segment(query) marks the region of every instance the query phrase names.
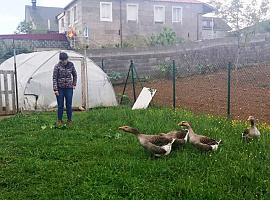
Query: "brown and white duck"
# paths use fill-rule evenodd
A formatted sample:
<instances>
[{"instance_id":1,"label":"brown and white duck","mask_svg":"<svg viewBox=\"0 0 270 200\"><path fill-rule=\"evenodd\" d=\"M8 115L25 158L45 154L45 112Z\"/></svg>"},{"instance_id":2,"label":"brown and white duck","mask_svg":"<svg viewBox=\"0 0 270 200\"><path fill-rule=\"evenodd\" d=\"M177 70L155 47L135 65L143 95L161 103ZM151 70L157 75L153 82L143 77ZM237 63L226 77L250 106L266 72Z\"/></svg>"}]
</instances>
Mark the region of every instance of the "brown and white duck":
<instances>
[{"instance_id":1,"label":"brown and white duck","mask_svg":"<svg viewBox=\"0 0 270 200\"><path fill-rule=\"evenodd\" d=\"M174 139L175 139L175 141L173 145L173 148L177 148L184 145L186 142L187 144L188 134L187 135L188 131L187 129L186 129L180 129L182 130L177 130L171 131L167 133L161 133L159 134L167 138Z\"/></svg>"},{"instance_id":2,"label":"brown and white duck","mask_svg":"<svg viewBox=\"0 0 270 200\"><path fill-rule=\"evenodd\" d=\"M184 121L183 121L178 124L179 126L183 126L187 127L188 131L187 135L188 135L189 142L195 146L197 148L204 151L215 151L217 150L219 145L221 142L221 140L217 141L214 139L210 138L206 136L196 134L191 127L191 126L188 122Z\"/></svg>"},{"instance_id":3,"label":"brown and white duck","mask_svg":"<svg viewBox=\"0 0 270 200\"><path fill-rule=\"evenodd\" d=\"M174 144L175 139L168 138L161 135L149 135L140 133L138 129L130 127L131 126L123 126L118 129L121 130L125 132L131 133L136 136L142 146L148 151L155 156L159 157L161 156L170 154L172 147L173 142Z\"/></svg>"},{"instance_id":4,"label":"brown and white duck","mask_svg":"<svg viewBox=\"0 0 270 200\"><path fill-rule=\"evenodd\" d=\"M183 129L179 130L176 130L165 133L161 133L160 135L161 135L172 138L181 139L185 139L186 136L188 131L187 129Z\"/></svg>"},{"instance_id":5,"label":"brown and white duck","mask_svg":"<svg viewBox=\"0 0 270 200\"><path fill-rule=\"evenodd\" d=\"M244 130L244 133L243 131L242 136L243 140L247 142L253 139L258 138L259 138L261 134L260 135L260 131L257 129L256 125L256 121L255 117L251 116L249 116L248 120L250 123L250 127Z\"/></svg>"}]
</instances>

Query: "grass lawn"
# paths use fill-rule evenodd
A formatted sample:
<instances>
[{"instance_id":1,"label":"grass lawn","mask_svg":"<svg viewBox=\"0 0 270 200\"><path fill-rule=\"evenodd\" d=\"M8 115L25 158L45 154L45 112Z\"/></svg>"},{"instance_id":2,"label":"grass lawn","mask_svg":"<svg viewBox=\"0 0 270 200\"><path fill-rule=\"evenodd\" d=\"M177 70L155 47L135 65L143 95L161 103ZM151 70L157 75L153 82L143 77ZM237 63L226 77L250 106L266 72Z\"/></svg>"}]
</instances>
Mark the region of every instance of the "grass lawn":
<instances>
[{"instance_id":1,"label":"grass lawn","mask_svg":"<svg viewBox=\"0 0 270 200\"><path fill-rule=\"evenodd\" d=\"M215 199L270 199L270 144L269 129L266 125L259 127L262 134L261 139L244 145L240 139L241 132L246 125L239 122L230 122L223 119L210 116L198 116L186 111L179 110L175 112L167 109L154 109L135 111L125 108L109 108L107 109L95 109L88 112L74 114L74 124L72 128L64 129L51 129L50 125L55 121L55 113L39 113L25 116L21 115L0 121L0 199L127 199L200 199L204 200ZM149 134L164 132L180 128L175 124L183 120L191 121L195 132L201 133L218 139L222 139L224 143L220 147L216 153L202 153L188 144L177 151L173 151L169 156L158 159L151 158L143 149L133 135L118 131L118 126L129 125L137 128L143 132Z\"/></svg>"}]
</instances>

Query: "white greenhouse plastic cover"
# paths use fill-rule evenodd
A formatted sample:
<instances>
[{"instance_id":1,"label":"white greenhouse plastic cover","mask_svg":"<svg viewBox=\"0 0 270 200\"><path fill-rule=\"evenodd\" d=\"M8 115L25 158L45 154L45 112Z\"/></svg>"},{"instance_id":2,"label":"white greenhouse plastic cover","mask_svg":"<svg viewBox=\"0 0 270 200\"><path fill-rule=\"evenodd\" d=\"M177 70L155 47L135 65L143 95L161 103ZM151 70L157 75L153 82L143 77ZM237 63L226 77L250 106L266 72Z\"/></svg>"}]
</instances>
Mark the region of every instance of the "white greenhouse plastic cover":
<instances>
[{"instance_id":1,"label":"white greenhouse plastic cover","mask_svg":"<svg viewBox=\"0 0 270 200\"><path fill-rule=\"evenodd\" d=\"M66 51L46 51L22 54L16 56L18 83L18 88L19 108L26 110L32 110L36 109L40 110L44 110L56 107L57 103L56 98L53 91L52 78L54 66L59 62L59 52L67 52L70 62L73 62L77 72L78 80L76 88L73 95L73 107L83 107L82 88L81 69L85 62L84 56L76 52L64 50ZM84 93L86 93L86 107L90 108L102 106L116 106L117 104L115 93L111 83L108 77L99 66L96 65L91 59L87 58L86 67L86 79L88 79L88 86L86 83L86 88ZM0 64L0 70L14 70L14 59L13 57Z\"/></svg>"}]
</instances>

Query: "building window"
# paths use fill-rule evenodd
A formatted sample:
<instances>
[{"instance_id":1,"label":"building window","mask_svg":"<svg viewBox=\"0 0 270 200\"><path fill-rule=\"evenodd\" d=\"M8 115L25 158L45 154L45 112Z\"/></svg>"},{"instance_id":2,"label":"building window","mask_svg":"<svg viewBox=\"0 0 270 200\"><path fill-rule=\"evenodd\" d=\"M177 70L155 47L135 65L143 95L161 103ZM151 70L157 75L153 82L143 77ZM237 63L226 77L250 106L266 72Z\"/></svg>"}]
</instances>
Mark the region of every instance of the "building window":
<instances>
[{"instance_id":1,"label":"building window","mask_svg":"<svg viewBox=\"0 0 270 200\"><path fill-rule=\"evenodd\" d=\"M214 24L212 20L211 21L209 20L204 20L203 23L203 28L212 28Z\"/></svg>"},{"instance_id":2,"label":"building window","mask_svg":"<svg viewBox=\"0 0 270 200\"><path fill-rule=\"evenodd\" d=\"M78 21L78 19L77 16L78 18L77 13L77 6L74 6L73 9L73 15L74 23Z\"/></svg>"},{"instance_id":3,"label":"building window","mask_svg":"<svg viewBox=\"0 0 270 200\"><path fill-rule=\"evenodd\" d=\"M83 36L86 38L90 37L89 36L89 29L86 25L86 27L84 27L83 32Z\"/></svg>"},{"instance_id":4,"label":"building window","mask_svg":"<svg viewBox=\"0 0 270 200\"><path fill-rule=\"evenodd\" d=\"M67 17L68 27L71 23L71 15L70 11L67 11Z\"/></svg>"},{"instance_id":5,"label":"building window","mask_svg":"<svg viewBox=\"0 0 270 200\"><path fill-rule=\"evenodd\" d=\"M61 21L61 26L63 29L65 25L64 24L64 18L62 18Z\"/></svg>"},{"instance_id":6,"label":"building window","mask_svg":"<svg viewBox=\"0 0 270 200\"><path fill-rule=\"evenodd\" d=\"M157 23L165 23L165 6L163 6L155 5L154 8L154 22Z\"/></svg>"},{"instance_id":7,"label":"building window","mask_svg":"<svg viewBox=\"0 0 270 200\"><path fill-rule=\"evenodd\" d=\"M182 23L182 7L172 7L172 22L175 23Z\"/></svg>"},{"instance_id":8,"label":"building window","mask_svg":"<svg viewBox=\"0 0 270 200\"><path fill-rule=\"evenodd\" d=\"M127 21L137 21L138 23L138 4L127 4Z\"/></svg>"},{"instance_id":9,"label":"building window","mask_svg":"<svg viewBox=\"0 0 270 200\"><path fill-rule=\"evenodd\" d=\"M100 21L107 21L112 22L112 2L100 2Z\"/></svg>"}]
</instances>

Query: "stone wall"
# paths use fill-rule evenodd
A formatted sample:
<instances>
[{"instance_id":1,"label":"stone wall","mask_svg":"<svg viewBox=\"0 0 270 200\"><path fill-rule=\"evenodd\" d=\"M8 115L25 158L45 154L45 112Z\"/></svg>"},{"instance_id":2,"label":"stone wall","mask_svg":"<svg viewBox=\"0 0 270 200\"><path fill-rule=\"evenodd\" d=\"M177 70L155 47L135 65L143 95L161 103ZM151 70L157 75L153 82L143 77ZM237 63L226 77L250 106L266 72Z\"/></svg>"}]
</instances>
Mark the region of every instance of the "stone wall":
<instances>
[{"instance_id":1,"label":"stone wall","mask_svg":"<svg viewBox=\"0 0 270 200\"><path fill-rule=\"evenodd\" d=\"M161 73L161 67L167 67L172 64L172 60L176 60L178 74L185 76L189 74L194 74L207 67L207 70L217 70L221 68L226 68L229 62L236 63L236 62L240 65L247 65L257 63L270 63L270 40L264 37L258 37L247 43L240 43L240 48L238 48L237 38L230 38L199 42L190 43L168 48L126 49L104 49L88 50L88 56L94 60L100 67L103 59L105 73L110 73L114 72L127 73L130 64L130 60L133 60L140 76L152 76Z\"/></svg>"}]
</instances>

